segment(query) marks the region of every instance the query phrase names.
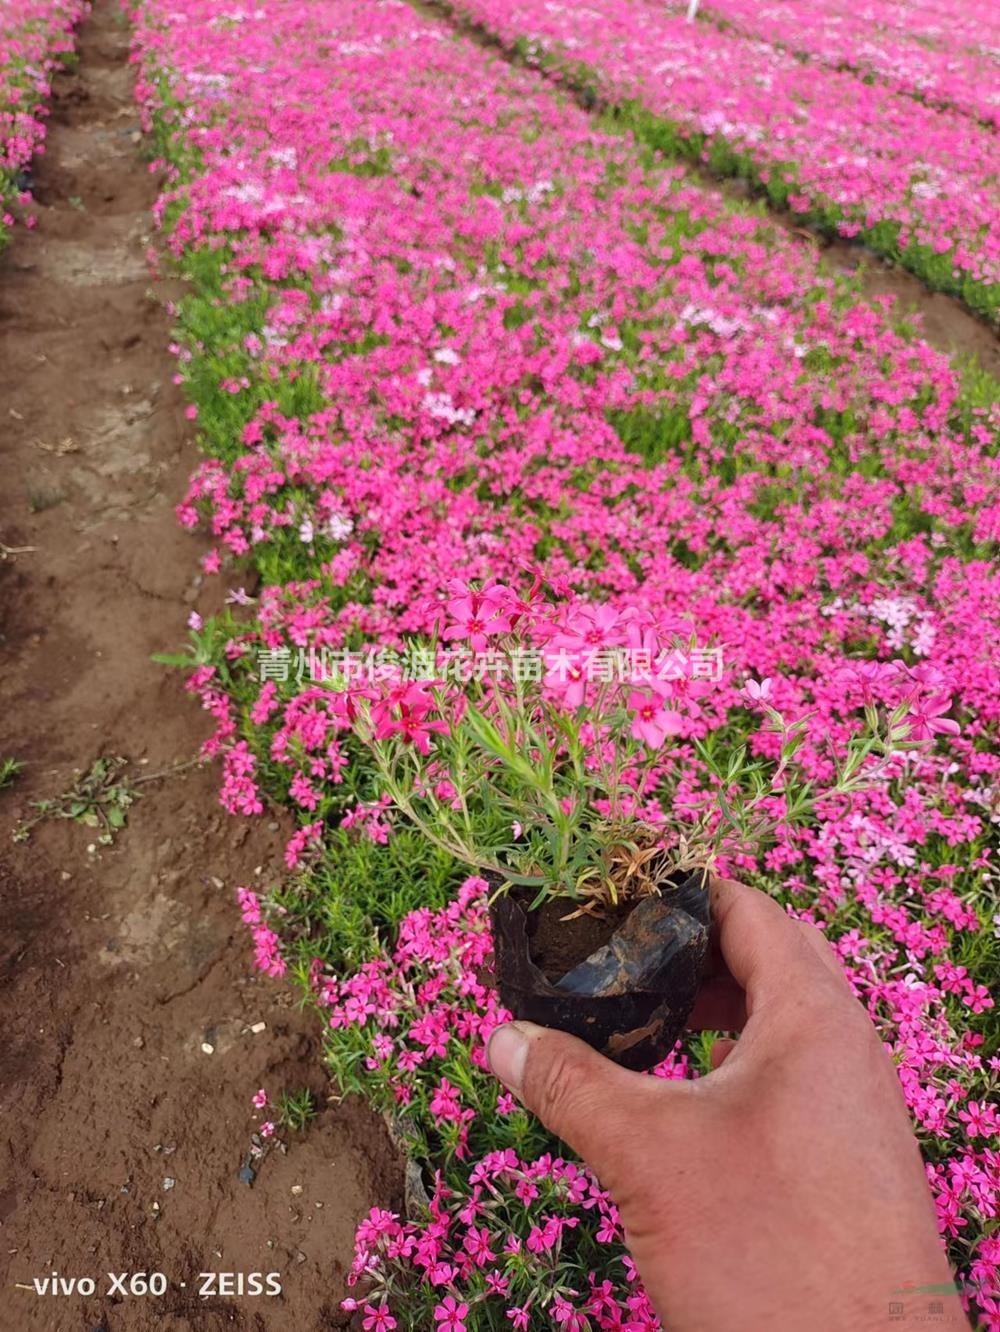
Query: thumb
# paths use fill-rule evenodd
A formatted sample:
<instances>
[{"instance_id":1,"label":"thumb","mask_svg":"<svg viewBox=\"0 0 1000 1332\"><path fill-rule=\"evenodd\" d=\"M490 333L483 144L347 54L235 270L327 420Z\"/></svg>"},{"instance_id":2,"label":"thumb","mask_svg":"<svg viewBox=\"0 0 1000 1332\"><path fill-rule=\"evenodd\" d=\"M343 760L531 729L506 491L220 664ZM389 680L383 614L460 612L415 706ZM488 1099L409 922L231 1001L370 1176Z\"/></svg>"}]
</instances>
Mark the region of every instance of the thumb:
<instances>
[{"instance_id":1,"label":"thumb","mask_svg":"<svg viewBox=\"0 0 1000 1332\"><path fill-rule=\"evenodd\" d=\"M714 1042L710 1050L710 1060L713 1071L719 1069L728 1057L737 1047L737 1043L734 1039L722 1038Z\"/></svg>"},{"instance_id":2,"label":"thumb","mask_svg":"<svg viewBox=\"0 0 1000 1332\"><path fill-rule=\"evenodd\" d=\"M619 1157L649 1114L663 1111L663 1094L671 1090L666 1083L619 1067L579 1040L561 1031L545 1029L527 1021L516 1021L495 1029L490 1039L486 1055L494 1073L548 1129L564 1141L595 1170L607 1188L615 1175L621 1175Z\"/></svg>"}]
</instances>

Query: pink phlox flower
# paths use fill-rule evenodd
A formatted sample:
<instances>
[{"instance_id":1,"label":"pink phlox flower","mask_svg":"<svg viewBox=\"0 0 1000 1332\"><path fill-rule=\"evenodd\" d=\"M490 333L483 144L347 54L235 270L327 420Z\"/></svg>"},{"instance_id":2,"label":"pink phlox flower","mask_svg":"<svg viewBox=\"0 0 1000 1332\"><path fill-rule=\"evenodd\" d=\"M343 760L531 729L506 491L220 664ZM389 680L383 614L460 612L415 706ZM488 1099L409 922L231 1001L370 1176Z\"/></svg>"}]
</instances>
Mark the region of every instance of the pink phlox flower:
<instances>
[{"instance_id":1,"label":"pink phlox flower","mask_svg":"<svg viewBox=\"0 0 1000 1332\"><path fill-rule=\"evenodd\" d=\"M468 1303L459 1303L452 1295L447 1295L442 1302L435 1307L433 1316L438 1326L437 1332L466 1332L466 1324L464 1320L468 1317L469 1307Z\"/></svg>"}]
</instances>

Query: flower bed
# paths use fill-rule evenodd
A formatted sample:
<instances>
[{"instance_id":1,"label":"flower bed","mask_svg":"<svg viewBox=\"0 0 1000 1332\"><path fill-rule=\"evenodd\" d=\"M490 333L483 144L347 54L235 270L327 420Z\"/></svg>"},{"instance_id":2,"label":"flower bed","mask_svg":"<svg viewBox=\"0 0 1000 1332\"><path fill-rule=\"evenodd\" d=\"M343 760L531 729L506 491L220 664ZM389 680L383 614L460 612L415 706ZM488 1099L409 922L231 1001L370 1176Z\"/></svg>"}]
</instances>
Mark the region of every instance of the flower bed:
<instances>
[{"instance_id":1,"label":"flower bed","mask_svg":"<svg viewBox=\"0 0 1000 1332\"><path fill-rule=\"evenodd\" d=\"M975 50L995 57L997 52L996 11L988 0L941 0L923 0L919 3L911 3L907 0L862 0L859 5L852 6L852 13L880 30L903 32L931 48L952 49L959 47Z\"/></svg>"},{"instance_id":2,"label":"flower bed","mask_svg":"<svg viewBox=\"0 0 1000 1332\"><path fill-rule=\"evenodd\" d=\"M81 0L0 0L0 249L14 220L8 206L16 198L26 201L30 194L27 170L35 154L44 150L46 102L50 93L50 73L73 49L73 31L88 6Z\"/></svg>"},{"instance_id":3,"label":"flower bed","mask_svg":"<svg viewBox=\"0 0 1000 1332\"><path fill-rule=\"evenodd\" d=\"M546 4L539 0L437 0L443 8L476 24L510 50L570 81L583 94L609 102L652 146L701 161L718 174L749 179L775 203L812 224L844 237L860 237L875 251L901 262L932 286L953 293L993 323L1000 307L1000 234L994 132L959 112L933 108L848 72L800 61L793 53L703 23L694 25L650 0L592 0L584 6Z\"/></svg>"},{"instance_id":4,"label":"flower bed","mask_svg":"<svg viewBox=\"0 0 1000 1332\"><path fill-rule=\"evenodd\" d=\"M192 285L177 314L179 367L206 454L179 514L217 538L204 567L235 582L225 614L194 625L192 688L218 724L205 753L224 756L223 804L235 814L259 814L265 795L289 803L301 824L273 884L240 894L262 968L295 974L327 1014L332 1071L395 1118L429 1197L406 1218L376 1212L358 1232L357 1297L364 1328L657 1327L623 1250L614 1206L485 1072L483 1044L499 1013L480 972L490 950L481 881L401 821L324 674L427 640L437 627L474 647L467 583L495 578L517 588L539 568L577 639L650 617L721 647L725 668L709 692L675 690L660 800L693 815L714 795L712 752L775 756L762 716L766 700L809 722L798 760L823 784L869 703L911 702L910 723L925 744L868 790L789 830L765 855L736 854L732 866L829 931L853 983L891 1045L926 1154L942 1229L969 1284L983 1290L996 1276L994 1113L987 1107L997 1081L995 882L987 845L996 808L998 574L992 559L1000 528L990 383L960 382L944 358L817 271L812 255L751 211L735 210L628 136L605 132L558 91L397 2L267 0L228 16L211 0L146 0L135 13L143 112L172 175L161 206L166 246ZM660 1075L693 1076L708 1067L700 1039L671 1055ZM435 743L413 697L402 729L417 749Z\"/></svg>"},{"instance_id":5,"label":"flower bed","mask_svg":"<svg viewBox=\"0 0 1000 1332\"><path fill-rule=\"evenodd\" d=\"M769 0L764 8L745 0L715 0L699 9L699 17L732 26L740 35L762 40L838 69L843 68L882 80L889 88L915 96L931 104L952 108L1000 127L1000 65L996 62L1000 33L994 11L969 12L969 6L958 2L938 8L933 25L921 25L911 9L883 5L844 9L831 0L804 8L790 0Z\"/></svg>"}]
</instances>

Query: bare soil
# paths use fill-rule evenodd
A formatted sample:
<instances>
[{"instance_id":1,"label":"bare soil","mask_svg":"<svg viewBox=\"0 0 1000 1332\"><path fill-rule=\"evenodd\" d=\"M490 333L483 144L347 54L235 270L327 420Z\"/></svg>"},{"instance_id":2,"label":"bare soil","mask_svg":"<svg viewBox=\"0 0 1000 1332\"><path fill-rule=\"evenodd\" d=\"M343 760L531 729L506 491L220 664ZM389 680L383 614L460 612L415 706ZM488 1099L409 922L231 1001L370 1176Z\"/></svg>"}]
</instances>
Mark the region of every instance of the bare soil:
<instances>
[{"instance_id":1,"label":"bare soil","mask_svg":"<svg viewBox=\"0 0 1000 1332\"><path fill-rule=\"evenodd\" d=\"M402 1174L382 1125L358 1103L337 1101L322 1074L317 1019L296 1009L291 987L256 974L233 889L279 873L285 829L275 817L238 823L217 806L218 772L197 766L147 784L112 847L75 821L41 822L26 844L13 845L10 832L35 799L60 794L101 755L126 755L133 775L148 775L191 760L208 731L177 674L151 662L152 653L177 649L191 606L211 611L213 593L195 577L201 544L178 529L173 511L196 459L173 374L167 315L150 290L145 259L156 183L141 156L124 27L114 0L99 0L81 35L79 71L58 77L47 151L36 166L39 227L18 232L0 265L0 750L27 762L21 777L0 798L0 1328L14 1332L308 1331L349 1325L339 1308L356 1223L371 1205L398 1205ZM252 1187L238 1177L256 1122L250 1098L259 1089L311 1088L322 1111L310 1127L267 1158ZM204 1272L280 1273L281 1296L198 1295ZM162 1272L170 1285L162 1296L107 1296L108 1273ZM37 1295L32 1283L53 1273L97 1282L94 1296Z\"/></svg>"},{"instance_id":2,"label":"bare soil","mask_svg":"<svg viewBox=\"0 0 1000 1332\"><path fill-rule=\"evenodd\" d=\"M532 894L515 892L514 897L526 912L531 959L549 981L556 983L571 970L607 943L629 914L631 906L609 908L599 915L590 913L573 914L573 904L565 899L550 899L533 911L529 910Z\"/></svg>"}]
</instances>

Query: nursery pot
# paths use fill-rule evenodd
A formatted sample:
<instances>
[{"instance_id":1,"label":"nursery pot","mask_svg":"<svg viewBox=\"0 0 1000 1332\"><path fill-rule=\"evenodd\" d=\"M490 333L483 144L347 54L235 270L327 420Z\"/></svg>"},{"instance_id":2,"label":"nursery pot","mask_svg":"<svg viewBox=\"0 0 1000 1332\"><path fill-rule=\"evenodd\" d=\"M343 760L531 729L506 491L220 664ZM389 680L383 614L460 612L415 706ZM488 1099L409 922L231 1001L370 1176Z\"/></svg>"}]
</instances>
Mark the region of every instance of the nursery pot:
<instances>
[{"instance_id":1,"label":"nursery pot","mask_svg":"<svg viewBox=\"0 0 1000 1332\"><path fill-rule=\"evenodd\" d=\"M552 913L566 915L573 910L570 899L551 899L547 906L530 913L521 890L511 887L497 895L505 881L495 872L484 875L494 895L490 908L494 945L494 969L500 1000L518 1018L570 1032L619 1064L634 1070L647 1070L667 1056L682 1031L692 1009L703 975L708 949L710 915L706 874L701 871L675 877L659 896L647 896L608 921L589 920L589 934L604 933L605 939L591 939L594 949L554 975L551 957L545 958L537 918L543 909L549 913L548 933L560 928Z\"/></svg>"}]
</instances>

